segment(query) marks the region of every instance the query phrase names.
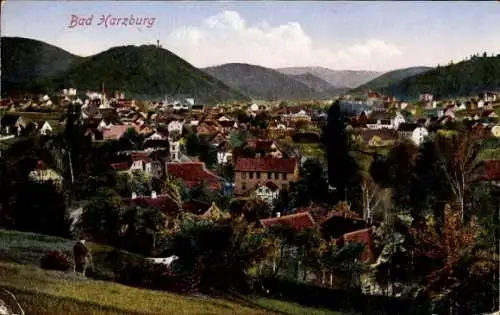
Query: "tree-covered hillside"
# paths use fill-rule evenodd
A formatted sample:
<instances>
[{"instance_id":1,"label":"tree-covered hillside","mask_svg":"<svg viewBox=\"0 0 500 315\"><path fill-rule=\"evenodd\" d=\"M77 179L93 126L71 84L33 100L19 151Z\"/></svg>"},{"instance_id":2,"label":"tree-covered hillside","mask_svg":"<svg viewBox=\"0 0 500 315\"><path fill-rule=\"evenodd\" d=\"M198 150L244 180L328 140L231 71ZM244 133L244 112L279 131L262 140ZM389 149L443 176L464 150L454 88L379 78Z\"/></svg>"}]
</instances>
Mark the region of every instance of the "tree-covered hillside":
<instances>
[{"instance_id":1,"label":"tree-covered hillside","mask_svg":"<svg viewBox=\"0 0 500 315\"><path fill-rule=\"evenodd\" d=\"M467 60L454 64L450 64L446 66L441 66L426 72L405 79L395 84L382 89L383 92L401 97L412 98L418 97L419 93L432 93L438 98L469 95L482 92L488 90L494 90L500 88L500 54L496 56L487 56L484 53L482 56L476 55Z\"/></svg>"},{"instance_id":2,"label":"tree-covered hillside","mask_svg":"<svg viewBox=\"0 0 500 315\"><path fill-rule=\"evenodd\" d=\"M232 89L220 81L198 69L170 51L152 45L116 47L93 56L83 58L72 55L58 48L39 41L17 38L7 38L2 40L2 57L7 56L6 60L2 59L2 67L7 74L6 78L2 75L2 81L15 82L15 86L10 85L4 86L2 93L17 92L48 92L55 91L64 87L74 87L80 90L99 89L102 82L107 91L120 90L132 97L142 98L149 97L162 97L166 95L180 94L189 95L204 102L213 103L228 100L244 100L249 99L238 91Z\"/></svg>"}]
</instances>

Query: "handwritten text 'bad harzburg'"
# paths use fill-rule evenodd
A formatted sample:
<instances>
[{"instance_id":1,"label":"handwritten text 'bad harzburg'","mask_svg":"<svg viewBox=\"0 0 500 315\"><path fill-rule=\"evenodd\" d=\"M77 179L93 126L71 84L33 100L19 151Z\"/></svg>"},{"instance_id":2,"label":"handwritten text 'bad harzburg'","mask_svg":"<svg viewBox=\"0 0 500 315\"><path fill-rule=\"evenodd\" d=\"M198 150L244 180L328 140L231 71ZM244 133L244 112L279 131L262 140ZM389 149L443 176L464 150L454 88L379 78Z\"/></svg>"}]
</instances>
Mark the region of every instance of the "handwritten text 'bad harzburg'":
<instances>
[{"instance_id":1,"label":"handwritten text 'bad harzburg'","mask_svg":"<svg viewBox=\"0 0 500 315\"><path fill-rule=\"evenodd\" d=\"M101 15L98 21L96 18L97 26L104 26L105 28L112 27L135 26L144 26L147 28L151 28L154 24L157 18L145 17L136 17L132 15L125 17L117 17L110 15ZM85 17L74 15L70 15L70 21L69 28L82 27L89 26L93 25L94 21L94 15L92 15Z\"/></svg>"}]
</instances>

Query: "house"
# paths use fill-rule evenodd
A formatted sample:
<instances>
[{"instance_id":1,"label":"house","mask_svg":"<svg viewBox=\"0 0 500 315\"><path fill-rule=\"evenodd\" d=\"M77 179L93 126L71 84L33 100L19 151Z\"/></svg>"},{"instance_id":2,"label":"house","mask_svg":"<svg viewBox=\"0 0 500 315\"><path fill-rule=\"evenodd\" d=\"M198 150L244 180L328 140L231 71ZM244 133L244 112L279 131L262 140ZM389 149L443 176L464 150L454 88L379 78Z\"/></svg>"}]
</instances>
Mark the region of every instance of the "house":
<instances>
[{"instance_id":1,"label":"house","mask_svg":"<svg viewBox=\"0 0 500 315\"><path fill-rule=\"evenodd\" d=\"M129 129L134 129L138 132L140 131L138 127L134 125L108 125L108 126L102 129L101 131L103 140L105 141L112 140L117 140L119 139L126 134Z\"/></svg>"},{"instance_id":2,"label":"house","mask_svg":"<svg viewBox=\"0 0 500 315\"><path fill-rule=\"evenodd\" d=\"M360 131L360 137L362 142L369 147L383 147L388 146L394 143L397 139L397 134L394 130L390 129L364 129Z\"/></svg>"},{"instance_id":3,"label":"house","mask_svg":"<svg viewBox=\"0 0 500 315\"><path fill-rule=\"evenodd\" d=\"M231 162L232 160L233 154L229 151L231 150L219 150L217 153L217 163L220 165L224 165Z\"/></svg>"},{"instance_id":4,"label":"house","mask_svg":"<svg viewBox=\"0 0 500 315\"><path fill-rule=\"evenodd\" d=\"M364 250L362 256L359 258L363 261L369 263L375 261L375 256L374 241L373 230L370 226L370 228L363 229L347 233L343 235L343 240L344 244L355 243L360 243L364 245Z\"/></svg>"},{"instance_id":5,"label":"house","mask_svg":"<svg viewBox=\"0 0 500 315\"><path fill-rule=\"evenodd\" d=\"M431 102L434 100L434 96L433 95L428 93L423 93L425 94L420 94L419 99L422 102L426 102L424 103Z\"/></svg>"},{"instance_id":6,"label":"house","mask_svg":"<svg viewBox=\"0 0 500 315\"><path fill-rule=\"evenodd\" d=\"M179 259L179 257L174 255L167 257L160 257L154 258L156 257L150 257L144 259L151 262L154 264L160 264L170 267L172 263Z\"/></svg>"},{"instance_id":7,"label":"house","mask_svg":"<svg viewBox=\"0 0 500 315\"><path fill-rule=\"evenodd\" d=\"M266 156L267 157L249 158L238 158L235 164L235 191L236 195L243 195L249 193L251 188L255 187L259 184L264 184L271 182L280 188L280 190L288 190L290 183L294 182L298 179L299 173L299 167L297 159L293 158L289 159L277 158Z\"/></svg>"},{"instance_id":8,"label":"house","mask_svg":"<svg viewBox=\"0 0 500 315\"><path fill-rule=\"evenodd\" d=\"M402 139L407 138L411 138L412 135L414 130L420 126L416 123L403 123L399 125L397 129L397 133L398 137Z\"/></svg>"},{"instance_id":9,"label":"house","mask_svg":"<svg viewBox=\"0 0 500 315\"><path fill-rule=\"evenodd\" d=\"M177 140L179 141L173 141L169 142L169 152L170 160L175 162L180 161L181 153L181 141Z\"/></svg>"},{"instance_id":10,"label":"house","mask_svg":"<svg viewBox=\"0 0 500 315\"><path fill-rule=\"evenodd\" d=\"M268 205L273 206L275 201L278 199L279 195L279 187L275 184L270 181L264 184L258 184L258 185L253 193L254 196L259 199L267 203Z\"/></svg>"},{"instance_id":11,"label":"house","mask_svg":"<svg viewBox=\"0 0 500 315\"><path fill-rule=\"evenodd\" d=\"M199 218L204 220L211 221L216 221L230 219L232 215L228 212L223 211L214 203L212 203L208 210L206 210L203 214L199 215Z\"/></svg>"},{"instance_id":12,"label":"house","mask_svg":"<svg viewBox=\"0 0 500 315\"><path fill-rule=\"evenodd\" d=\"M208 119L199 123L196 129L198 134L199 135L213 137L219 132L223 129L222 128L218 122L213 120L208 120Z\"/></svg>"},{"instance_id":13,"label":"house","mask_svg":"<svg viewBox=\"0 0 500 315\"><path fill-rule=\"evenodd\" d=\"M395 114L390 113L386 111L382 111L378 110L370 113L366 126L370 129L392 129L396 128L395 123ZM398 121L399 123L404 122L404 117L401 115Z\"/></svg>"},{"instance_id":14,"label":"house","mask_svg":"<svg viewBox=\"0 0 500 315\"><path fill-rule=\"evenodd\" d=\"M255 115L260 109L258 105L254 103L255 104L253 104L248 108L247 112L252 115Z\"/></svg>"},{"instance_id":15,"label":"house","mask_svg":"<svg viewBox=\"0 0 500 315\"><path fill-rule=\"evenodd\" d=\"M204 107L203 105L195 104L191 106L191 111L196 112L202 112L204 111Z\"/></svg>"},{"instance_id":16,"label":"house","mask_svg":"<svg viewBox=\"0 0 500 315\"><path fill-rule=\"evenodd\" d=\"M168 123L167 127L169 138L173 139L174 138L178 136L182 135L182 134L184 123L185 122L177 120L173 120L169 123Z\"/></svg>"},{"instance_id":17,"label":"house","mask_svg":"<svg viewBox=\"0 0 500 315\"><path fill-rule=\"evenodd\" d=\"M280 225L287 226L291 228L296 231L300 231L306 229L314 227L316 223L314 219L309 212L303 212L282 216L278 212L276 217L268 218L260 220L260 223L262 226L267 228Z\"/></svg>"},{"instance_id":18,"label":"house","mask_svg":"<svg viewBox=\"0 0 500 315\"><path fill-rule=\"evenodd\" d=\"M290 126L294 126L297 122L302 121L308 123L310 123L312 119L304 110L300 110L299 112L291 114L286 114L282 116L282 121L288 125Z\"/></svg>"},{"instance_id":19,"label":"house","mask_svg":"<svg viewBox=\"0 0 500 315\"><path fill-rule=\"evenodd\" d=\"M411 140L418 146L425 142L429 135L429 133L427 129L424 127L423 126L416 128L412 133Z\"/></svg>"},{"instance_id":20,"label":"house","mask_svg":"<svg viewBox=\"0 0 500 315\"><path fill-rule=\"evenodd\" d=\"M187 163L166 163L166 170L168 175L176 178L181 179L188 188L192 188L194 186L202 184L206 186L210 189L214 191L218 191L222 190L224 180L215 174L208 170L203 162L189 162Z\"/></svg>"},{"instance_id":21,"label":"house","mask_svg":"<svg viewBox=\"0 0 500 315\"><path fill-rule=\"evenodd\" d=\"M6 135L13 134L19 136L20 136L23 131L27 126L27 124L23 117L21 116L12 115L6 114L1 118L0 123L0 131L3 131Z\"/></svg>"},{"instance_id":22,"label":"house","mask_svg":"<svg viewBox=\"0 0 500 315\"><path fill-rule=\"evenodd\" d=\"M254 149L256 152L258 156L272 156L276 158L282 158L283 154L279 148L276 142L272 140L252 139L248 139L247 142L248 146Z\"/></svg>"},{"instance_id":23,"label":"house","mask_svg":"<svg viewBox=\"0 0 500 315\"><path fill-rule=\"evenodd\" d=\"M169 144L167 135L159 131L156 131L144 140L144 147L146 151L154 151L158 150L167 149Z\"/></svg>"},{"instance_id":24,"label":"house","mask_svg":"<svg viewBox=\"0 0 500 315\"><path fill-rule=\"evenodd\" d=\"M38 182L46 182L50 181L56 184L57 185L61 185L63 180L63 177L54 170L48 167L43 161L39 160L36 165L34 169L29 173L29 176L30 180Z\"/></svg>"},{"instance_id":25,"label":"house","mask_svg":"<svg viewBox=\"0 0 500 315\"><path fill-rule=\"evenodd\" d=\"M166 214L175 214L178 210L176 202L167 194L158 194L154 191L152 191L150 196L137 196L136 192L131 194L133 195L129 198L122 198L122 202L127 205L135 205L143 207L151 208L159 210Z\"/></svg>"},{"instance_id":26,"label":"house","mask_svg":"<svg viewBox=\"0 0 500 315\"><path fill-rule=\"evenodd\" d=\"M127 160L123 162L113 163L111 165L112 169L118 172L131 172L137 170L143 171L149 174L154 175L153 168L153 161L146 152L134 152L127 156Z\"/></svg>"},{"instance_id":27,"label":"house","mask_svg":"<svg viewBox=\"0 0 500 315\"><path fill-rule=\"evenodd\" d=\"M39 130L39 133L42 135L48 135L52 133L53 131L53 129L51 125L46 121L44 121Z\"/></svg>"}]
</instances>

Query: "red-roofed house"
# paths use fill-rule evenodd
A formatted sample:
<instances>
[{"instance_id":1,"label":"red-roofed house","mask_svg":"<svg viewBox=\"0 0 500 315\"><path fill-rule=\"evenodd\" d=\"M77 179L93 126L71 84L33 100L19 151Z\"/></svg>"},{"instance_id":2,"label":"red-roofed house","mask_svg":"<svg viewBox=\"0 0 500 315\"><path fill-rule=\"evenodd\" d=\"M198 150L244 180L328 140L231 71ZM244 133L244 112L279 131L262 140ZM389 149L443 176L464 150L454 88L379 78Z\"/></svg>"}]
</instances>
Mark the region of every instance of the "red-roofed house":
<instances>
[{"instance_id":1,"label":"red-roofed house","mask_svg":"<svg viewBox=\"0 0 500 315\"><path fill-rule=\"evenodd\" d=\"M199 184L204 184L210 189L216 191L221 191L223 184L223 179L208 170L203 162L189 162L187 163L167 163L166 166L167 174L174 177L182 180L187 187L192 187Z\"/></svg>"},{"instance_id":2,"label":"red-roofed house","mask_svg":"<svg viewBox=\"0 0 500 315\"><path fill-rule=\"evenodd\" d=\"M262 157L260 158L238 158L235 165L235 191L236 195L243 195L249 193L251 189L261 184L265 184L271 182L282 190L288 190L290 183L296 181L299 176L299 167L297 159L285 159L270 157Z\"/></svg>"},{"instance_id":3,"label":"red-roofed house","mask_svg":"<svg viewBox=\"0 0 500 315\"><path fill-rule=\"evenodd\" d=\"M153 175L153 170L152 166L153 162L151 158L149 157L147 153L137 152L133 152L127 157L127 161L115 163L112 163L111 166L115 171L120 172L131 172L135 170L140 170Z\"/></svg>"},{"instance_id":4,"label":"red-roofed house","mask_svg":"<svg viewBox=\"0 0 500 315\"><path fill-rule=\"evenodd\" d=\"M122 137L128 130L129 129L135 129L138 133L141 131L139 127L134 125L112 125L102 129L103 140L116 140Z\"/></svg>"},{"instance_id":5,"label":"red-roofed house","mask_svg":"<svg viewBox=\"0 0 500 315\"><path fill-rule=\"evenodd\" d=\"M316 224L312 216L307 212L300 212L302 213L297 213L289 215L283 216L279 216L260 220L261 225L265 227L269 227L276 226L280 225L287 226L297 231L306 229L311 228Z\"/></svg>"},{"instance_id":6,"label":"red-roofed house","mask_svg":"<svg viewBox=\"0 0 500 315\"><path fill-rule=\"evenodd\" d=\"M367 228L344 234L343 237L343 241L347 244L351 243L358 242L364 245L365 247L364 253L362 254L361 259L363 261L369 263L374 261L375 257L374 251L373 232L372 228Z\"/></svg>"},{"instance_id":7,"label":"red-roofed house","mask_svg":"<svg viewBox=\"0 0 500 315\"><path fill-rule=\"evenodd\" d=\"M164 211L168 210L170 208L175 209L176 206L174 201L167 195L157 195L156 192L152 192L151 196L137 196L134 192L131 198L125 198L121 200L126 204L131 204L139 206L153 208Z\"/></svg>"}]
</instances>

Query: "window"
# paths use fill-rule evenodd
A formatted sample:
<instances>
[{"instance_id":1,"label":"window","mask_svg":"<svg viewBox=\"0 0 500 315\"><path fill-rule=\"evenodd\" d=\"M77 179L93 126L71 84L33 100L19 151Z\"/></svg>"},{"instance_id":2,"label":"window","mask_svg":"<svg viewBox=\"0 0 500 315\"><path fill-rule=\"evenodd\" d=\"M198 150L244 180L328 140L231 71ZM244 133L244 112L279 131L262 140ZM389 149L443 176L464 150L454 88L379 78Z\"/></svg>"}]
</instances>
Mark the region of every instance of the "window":
<instances>
[{"instance_id":1,"label":"window","mask_svg":"<svg viewBox=\"0 0 500 315\"><path fill-rule=\"evenodd\" d=\"M268 172L267 177L267 179L271 180L272 178L272 173L270 172Z\"/></svg>"},{"instance_id":2,"label":"window","mask_svg":"<svg viewBox=\"0 0 500 315\"><path fill-rule=\"evenodd\" d=\"M241 175L242 179L246 179L246 172L242 172Z\"/></svg>"},{"instance_id":3,"label":"window","mask_svg":"<svg viewBox=\"0 0 500 315\"><path fill-rule=\"evenodd\" d=\"M282 180L287 180L287 173L282 173Z\"/></svg>"},{"instance_id":4,"label":"window","mask_svg":"<svg viewBox=\"0 0 500 315\"><path fill-rule=\"evenodd\" d=\"M259 179L261 178L261 176L260 172L256 172L256 178Z\"/></svg>"},{"instance_id":5,"label":"window","mask_svg":"<svg viewBox=\"0 0 500 315\"><path fill-rule=\"evenodd\" d=\"M242 182L242 190L246 190L246 183L244 182Z\"/></svg>"},{"instance_id":6,"label":"window","mask_svg":"<svg viewBox=\"0 0 500 315\"><path fill-rule=\"evenodd\" d=\"M249 172L249 178L252 179L253 179L254 172Z\"/></svg>"},{"instance_id":7,"label":"window","mask_svg":"<svg viewBox=\"0 0 500 315\"><path fill-rule=\"evenodd\" d=\"M279 178L279 173L277 172L276 171L274 175L276 176L274 176L275 180L278 180Z\"/></svg>"}]
</instances>

